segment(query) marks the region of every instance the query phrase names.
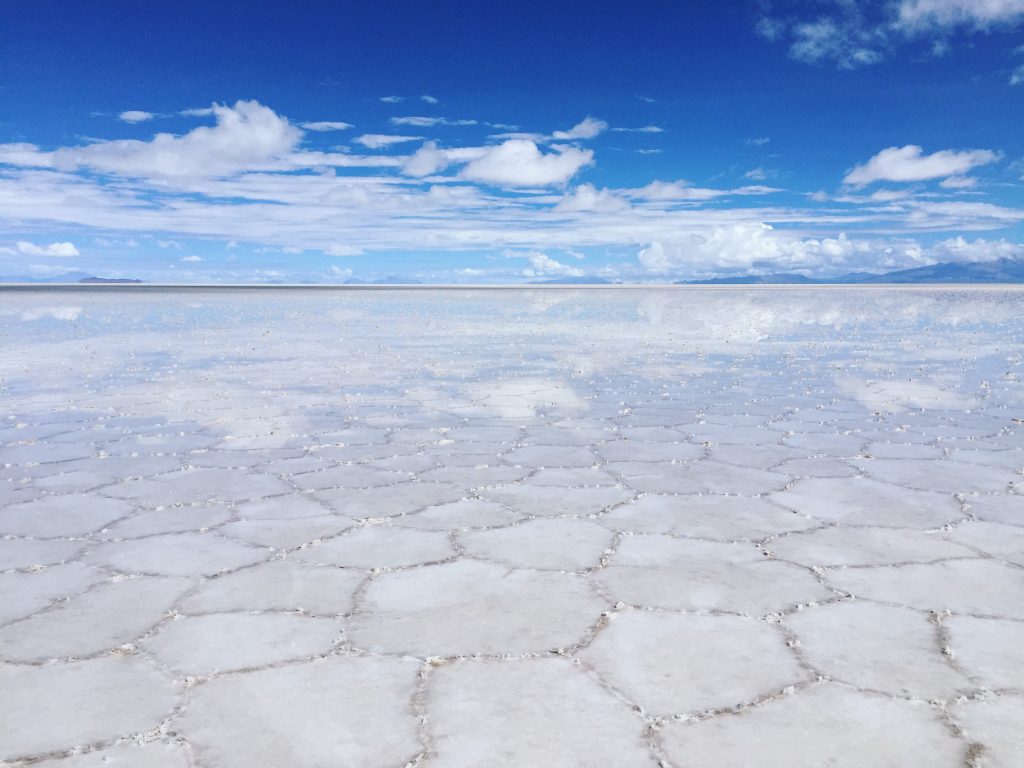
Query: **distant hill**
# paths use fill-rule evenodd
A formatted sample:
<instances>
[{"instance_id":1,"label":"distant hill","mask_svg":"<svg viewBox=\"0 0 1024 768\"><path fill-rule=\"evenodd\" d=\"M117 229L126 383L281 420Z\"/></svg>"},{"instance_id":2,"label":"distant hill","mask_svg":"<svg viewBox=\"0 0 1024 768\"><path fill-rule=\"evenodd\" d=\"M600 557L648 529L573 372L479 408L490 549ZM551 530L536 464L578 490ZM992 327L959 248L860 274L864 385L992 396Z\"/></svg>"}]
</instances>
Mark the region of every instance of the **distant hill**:
<instances>
[{"instance_id":1,"label":"distant hill","mask_svg":"<svg viewBox=\"0 0 1024 768\"><path fill-rule=\"evenodd\" d=\"M140 279L120 278L107 278L94 276L84 272L69 272L61 275L45 278L36 278L21 276L0 276L0 283L59 284L77 283L82 284L138 284L144 282Z\"/></svg>"},{"instance_id":2,"label":"distant hill","mask_svg":"<svg viewBox=\"0 0 1024 768\"><path fill-rule=\"evenodd\" d=\"M895 271L881 274L867 273L852 273L835 278L812 278L795 274L780 274L732 276L692 281L677 281L681 284L697 285L752 284L887 284L982 283L1024 283L1024 260L1001 259L996 261L960 263L952 262Z\"/></svg>"},{"instance_id":3,"label":"distant hill","mask_svg":"<svg viewBox=\"0 0 1024 768\"><path fill-rule=\"evenodd\" d=\"M122 278L106 278L90 276L79 280L78 282L82 284L140 284L144 281L140 279Z\"/></svg>"}]
</instances>

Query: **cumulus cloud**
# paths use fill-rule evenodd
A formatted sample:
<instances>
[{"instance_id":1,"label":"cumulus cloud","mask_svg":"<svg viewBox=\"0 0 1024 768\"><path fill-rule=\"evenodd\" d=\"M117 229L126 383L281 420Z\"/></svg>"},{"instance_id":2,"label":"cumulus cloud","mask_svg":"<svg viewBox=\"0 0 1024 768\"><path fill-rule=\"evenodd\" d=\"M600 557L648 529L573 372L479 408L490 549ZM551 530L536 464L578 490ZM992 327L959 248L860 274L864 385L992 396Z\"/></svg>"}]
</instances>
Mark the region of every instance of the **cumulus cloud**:
<instances>
[{"instance_id":1,"label":"cumulus cloud","mask_svg":"<svg viewBox=\"0 0 1024 768\"><path fill-rule=\"evenodd\" d=\"M580 269L553 259L543 252L535 250L521 253L508 251L505 255L510 258L527 259L531 267L523 270L522 274L526 277L581 277L585 273Z\"/></svg>"},{"instance_id":2,"label":"cumulus cloud","mask_svg":"<svg viewBox=\"0 0 1024 768\"><path fill-rule=\"evenodd\" d=\"M423 143L420 149L408 158L402 166L402 171L407 175L415 177L423 177L437 173L448 166L449 162L445 152L439 149L437 143L432 141Z\"/></svg>"},{"instance_id":3,"label":"cumulus cloud","mask_svg":"<svg viewBox=\"0 0 1024 768\"><path fill-rule=\"evenodd\" d=\"M200 256L196 255L187 255L180 260L183 262L187 262L192 263L201 262L204 260Z\"/></svg>"},{"instance_id":4,"label":"cumulus cloud","mask_svg":"<svg viewBox=\"0 0 1024 768\"><path fill-rule=\"evenodd\" d=\"M489 147L477 157L468 162L459 175L464 179L498 186L519 187L539 187L564 184L583 168L593 163L593 152L572 147L557 147L551 152L542 152L534 142L528 140L512 139L493 147Z\"/></svg>"},{"instance_id":5,"label":"cumulus cloud","mask_svg":"<svg viewBox=\"0 0 1024 768\"><path fill-rule=\"evenodd\" d=\"M924 156L921 146L909 145L903 147L891 147L881 151L866 163L856 167L844 177L843 183L852 186L862 186L878 181L913 182L961 175L976 167L994 162L999 156L990 150L967 150L963 151L943 150Z\"/></svg>"},{"instance_id":6,"label":"cumulus cloud","mask_svg":"<svg viewBox=\"0 0 1024 768\"><path fill-rule=\"evenodd\" d=\"M587 116L580 122L567 131L553 131L552 138L556 140L566 140L589 139L593 138L608 129L608 124L602 120Z\"/></svg>"},{"instance_id":7,"label":"cumulus cloud","mask_svg":"<svg viewBox=\"0 0 1024 768\"><path fill-rule=\"evenodd\" d=\"M580 212L589 211L606 213L620 211L630 208L630 203L619 195L607 189L598 190L593 184L582 184L564 195L556 205L555 210L561 212Z\"/></svg>"},{"instance_id":8,"label":"cumulus cloud","mask_svg":"<svg viewBox=\"0 0 1024 768\"><path fill-rule=\"evenodd\" d=\"M129 176L215 176L233 173L263 162L279 158L294 150L301 138L301 131L271 109L253 101L239 101L233 107L216 104L211 107L216 119L216 125L198 127L181 136L160 132L150 141L124 140L101 142L82 147L58 149L52 156L54 166L65 171L82 167Z\"/></svg>"},{"instance_id":9,"label":"cumulus cloud","mask_svg":"<svg viewBox=\"0 0 1024 768\"><path fill-rule=\"evenodd\" d=\"M356 138L355 142L371 149L376 149L385 148L394 144L402 143L423 139L419 136L392 135L374 134L365 134Z\"/></svg>"},{"instance_id":10,"label":"cumulus cloud","mask_svg":"<svg viewBox=\"0 0 1024 768\"><path fill-rule=\"evenodd\" d=\"M155 114L147 111L137 110L128 110L118 114L118 119L125 122L134 124L151 120L155 118Z\"/></svg>"},{"instance_id":11,"label":"cumulus cloud","mask_svg":"<svg viewBox=\"0 0 1024 768\"><path fill-rule=\"evenodd\" d=\"M301 128L316 132L342 131L354 127L351 123L336 121L313 121L301 123Z\"/></svg>"},{"instance_id":12,"label":"cumulus cloud","mask_svg":"<svg viewBox=\"0 0 1024 768\"><path fill-rule=\"evenodd\" d=\"M70 242L54 242L46 246L40 246L28 241L19 241L15 244L19 252L26 255L48 257L74 257L80 255L78 250L74 244Z\"/></svg>"},{"instance_id":13,"label":"cumulus cloud","mask_svg":"<svg viewBox=\"0 0 1024 768\"><path fill-rule=\"evenodd\" d=\"M653 273L667 273L681 270L703 273L725 270L746 271L755 268L769 268L773 271L832 268L843 267L858 256L869 256L873 250L872 244L862 240L849 240L844 233L835 238L799 238L779 233L766 223L744 223L728 226L721 226L688 233L674 239L653 241L638 252L638 258L643 267Z\"/></svg>"},{"instance_id":14,"label":"cumulus cloud","mask_svg":"<svg viewBox=\"0 0 1024 768\"><path fill-rule=\"evenodd\" d=\"M934 262L978 262L993 261L1001 259L1010 259L1019 260L1024 259L1024 244L1010 242L1004 239L996 240L977 239L970 242L961 236L937 242L927 250L927 256Z\"/></svg>"}]
</instances>

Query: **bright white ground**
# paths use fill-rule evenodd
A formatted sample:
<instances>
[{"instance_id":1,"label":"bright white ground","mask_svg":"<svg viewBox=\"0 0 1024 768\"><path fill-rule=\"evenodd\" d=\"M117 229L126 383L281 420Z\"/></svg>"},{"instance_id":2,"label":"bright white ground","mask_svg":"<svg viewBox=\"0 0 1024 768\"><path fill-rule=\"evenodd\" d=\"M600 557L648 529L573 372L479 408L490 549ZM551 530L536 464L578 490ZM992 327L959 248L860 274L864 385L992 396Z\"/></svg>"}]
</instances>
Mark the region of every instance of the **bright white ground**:
<instances>
[{"instance_id":1,"label":"bright white ground","mask_svg":"<svg viewBox=\"0 0 1024 768\"><path fill-rule=\"evenodd\" d=\"M41 768L400 768L404 766L945 767L1024 765L1024 292L1011 290L645 290L124 292L101 290L0 293L0 764Z\"/></svg>"}]
</instances>

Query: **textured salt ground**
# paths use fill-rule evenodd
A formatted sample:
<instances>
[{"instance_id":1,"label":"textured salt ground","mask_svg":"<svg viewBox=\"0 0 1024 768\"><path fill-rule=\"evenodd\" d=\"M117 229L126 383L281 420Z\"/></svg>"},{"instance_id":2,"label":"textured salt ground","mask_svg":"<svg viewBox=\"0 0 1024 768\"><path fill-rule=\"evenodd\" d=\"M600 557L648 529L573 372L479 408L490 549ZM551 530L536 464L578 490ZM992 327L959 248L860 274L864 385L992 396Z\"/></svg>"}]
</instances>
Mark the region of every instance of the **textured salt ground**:
<instances>
[{"instance_id":1,"label":"textured salt ground","mask_svg":"<svg viewBox=\"0 0 1024 768\"><path fill-rule=\"evenodd\" d=\"M1024 764L1024 475L1021 293L1013 291L567 292L160 294L7 293L0 366L0 546L0 767L228 768L266 765L453 766L955 766L1001 768ZM81 306L73 322L33 310L70 302Z\"/></svg>"}]
</instances>

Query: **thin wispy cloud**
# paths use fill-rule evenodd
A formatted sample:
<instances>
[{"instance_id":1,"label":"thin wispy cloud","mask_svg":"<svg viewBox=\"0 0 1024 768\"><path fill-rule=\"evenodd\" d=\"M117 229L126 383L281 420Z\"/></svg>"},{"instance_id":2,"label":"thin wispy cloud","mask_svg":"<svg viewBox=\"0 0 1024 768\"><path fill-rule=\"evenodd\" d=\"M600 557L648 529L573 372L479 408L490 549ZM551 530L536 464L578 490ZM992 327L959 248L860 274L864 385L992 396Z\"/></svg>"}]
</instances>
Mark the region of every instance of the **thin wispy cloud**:
<instances>
[{"instance_id":1,"label":"thin wispy cloud","mask_svg":"<svg viewBox=\"0 0 1024 768\"><path fill-rule=\"evenodd\" d=\"M303 129L316 132L325 132L342 131L350 129L354 127L351 123L336 121L313 121L311 122L305 122L300 124Z\"/></svg>"},{"instance_id":2,"label":"thin wispy cloud","mask_svg":"<svg viewBox=\"0 0 1024 768\"><path fill-rule=\"evenodd\" d=\"M875 4L833 0L801 7L802 14L769 13L760 19L757 29L765 39L786 44L791 58L811 64L831 64L841 69L851 70L880 63L907 44L924 41L930 42L932 56L944 56L950 52L952 35L959 32L974 33L1017 28L1024 22L1024 0L898 0L889 3Z\"/></svg>"},{"instance_id":3,"label":"thin wispy cloud","mask_svg":"<svg viewBox=\"0 0 1024 768\"><path fill-rule=\"evenodd\" d=\"M477 120L471 119L457 119L453 120L442 117L422 116L399 116L390 118L391 124L397 126L425 127L444 126L474 126L479 124Z\"/></svg>"},{"instance_id":4,"label":"thin wispy cloud","mask_svg":"<svg viewBox=\"0 0 1024 768\"><path fill-rule=\"evenodd\" d=\"M158 116L151 112L139 110L128 110L118 114L118 119L124 122L134 124L152 120Z\"/></svg>"},{"instance_id":5,"label":"thin wispy cloud","mask_svg":"<svg viewBox=\"0 0 1024 768\"><path fill-rule=\"evenodd\" d=\"M388 147L392 145L420 140L424 137L418 136L395 135L375 134L365 134L356 138L355 142L365 147L372 149L379 149Z\"/></svg>"},{"instance_id":6,"label":"thin wispy cloud","mask_svg":"<svg viewBox=\"0 0 1024 768\"><path fill-rule=\"evenodd\" d=\"M557 140L593 139L608 129L608 123L602 120L588 116L571 128L567 130L557 130L552 133L552 138Z\"/></svg>"},{"instance_id":7,"label":"thin wispy cloud","mask_svg":"<svg viewBox=\"0 0 1024 768\"><path fill-rule=\"evenodd\" d=\"M615 127L611 128L611 132L643 133L653 134L664 133L665 129L655 125L648 125L641 127L634 128L626 127Z\"/></svg>"}]
</instances>

